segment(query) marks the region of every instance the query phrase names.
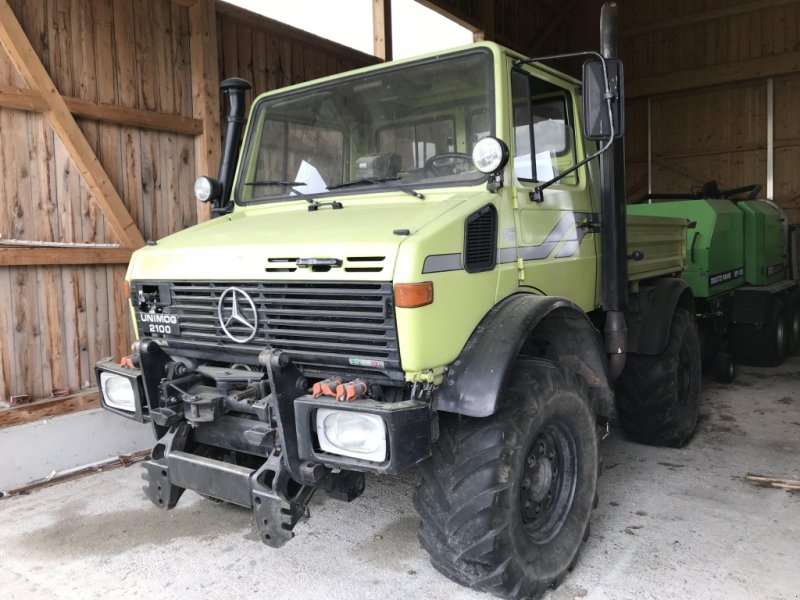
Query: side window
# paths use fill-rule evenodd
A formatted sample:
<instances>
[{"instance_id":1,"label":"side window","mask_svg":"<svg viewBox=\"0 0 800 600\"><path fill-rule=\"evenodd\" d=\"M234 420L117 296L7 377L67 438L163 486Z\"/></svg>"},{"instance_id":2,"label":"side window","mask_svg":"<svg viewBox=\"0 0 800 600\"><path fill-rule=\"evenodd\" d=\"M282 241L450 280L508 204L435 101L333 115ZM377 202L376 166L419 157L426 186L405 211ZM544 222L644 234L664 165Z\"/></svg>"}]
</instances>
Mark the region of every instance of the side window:
<instances>
[{"instance_id":1,"label":"side window","mask_svg":"<svg viewBox=\"0 0 800 600\"><path fill-rule=\"evenodd\" d=\"M512 94L514 106L515 159L514 164L518 179L524 180L547 181L572 167L576 163L575 154L574 131L572 124L571 98L565 90L524 73L515 71L512 75ZM560 181L566 184L577 184L577 173L571 173Z\"/></svg>"}]
</instances>

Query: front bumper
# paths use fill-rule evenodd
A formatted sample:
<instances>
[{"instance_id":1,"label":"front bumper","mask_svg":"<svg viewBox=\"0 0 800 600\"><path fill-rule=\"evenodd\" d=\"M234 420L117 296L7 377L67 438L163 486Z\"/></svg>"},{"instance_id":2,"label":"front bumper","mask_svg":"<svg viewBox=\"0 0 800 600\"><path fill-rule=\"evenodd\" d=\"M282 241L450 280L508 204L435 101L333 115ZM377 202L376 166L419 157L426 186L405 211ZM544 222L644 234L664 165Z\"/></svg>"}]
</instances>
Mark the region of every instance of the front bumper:
<instances>
[{"instance_id":1,"label":"front bumper","mask_svg":"<svg viewBox=\"0 0 800 600\"><path fill-rule=\"evenodd\" d=\"M184 370L173 380L164 377L172 360L153 340L144 340L139 344L141 369L120 365L110 360L99 361L95 366L98 383L104 371L128 378L135 391L135 410L125 411L110 406L100 390L102 406L116 414L144 423L153 421L156 437L160 438L180 424L189 422L192 430L190 435L197 443L268 457L278 445L286 456L291 476L302 483L303 477L301 467L310 463L321 464L329 468L397 475L431 455L432 421L430 406L424 402L410 400L392 403L363 399L348 403L325 397L315 398L307 394L297 396L298 391L308 389L305 381L290 363L270 370L269 394L253 405L265 407L252 413L254 418L244 419L227 415L236 402L228 382L214 380L214 372L201 367L189 374ZM321 408L358 412L380 416L386 428L387 456L381 463L323 452L318 444L316 429L316 411ZM176 402L176 386L190 378L195 382L202 378L202 395L186 389L183 401ZM252 380L255 373L246 371L243 376Z\"/></svg>"}]
</instances>

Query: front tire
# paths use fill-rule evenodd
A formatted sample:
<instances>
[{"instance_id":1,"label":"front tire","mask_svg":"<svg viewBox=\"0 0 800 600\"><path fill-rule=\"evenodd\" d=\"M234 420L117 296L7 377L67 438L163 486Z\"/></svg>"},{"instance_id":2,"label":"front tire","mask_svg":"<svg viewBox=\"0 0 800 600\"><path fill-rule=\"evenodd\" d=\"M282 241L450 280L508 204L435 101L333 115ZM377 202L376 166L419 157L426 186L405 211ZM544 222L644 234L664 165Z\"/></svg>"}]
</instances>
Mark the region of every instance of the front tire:
<instances>
[{"instance_id":1,"label":"front tire","mask_svg":"<svg viewBox=\"0 0 800 600\"><path fill-rule=\"evenodd\" d=\"M694 318L687 310L680 308L674 312L667 347L660 355L628 354L625 369L617 381L616 391L618 412L621 425L627 436L640 443L657 446L680 447L688 443L693 436L698 420L702 372L700 343Z\"/></svg>"},{"instance_id":2,"label":"front tire","mask_svg":"<svg viewBox=\"0 0 800 600\"><path fill-rule=\"evenodd\" d=\"M431 458L420 465L423 477L413 501L422 521L419 538L435 569L461 584L507 598L539 597L548 587L555 587L576 561L578 552L589 531L589 518L594 505L598 468L598 442L596 420L583 380L545 360L523 359L517 362L500 411L487 418L470 418L447 413L440 414L441 433Z\"/></svg>"}]
</instances>

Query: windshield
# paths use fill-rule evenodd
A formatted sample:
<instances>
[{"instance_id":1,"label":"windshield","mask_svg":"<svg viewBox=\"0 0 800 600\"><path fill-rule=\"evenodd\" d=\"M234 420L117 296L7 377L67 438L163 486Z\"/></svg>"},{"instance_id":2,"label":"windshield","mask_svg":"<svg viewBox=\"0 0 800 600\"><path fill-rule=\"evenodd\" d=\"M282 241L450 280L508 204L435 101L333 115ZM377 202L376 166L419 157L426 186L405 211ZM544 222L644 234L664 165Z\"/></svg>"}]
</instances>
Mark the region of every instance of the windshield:
<instances>
[{"instance_id":1,"label":"windshield","mask_svg":"<svg viewBox=\"0 0 800 600\"><path fill-rule=\"evenodd\" d=\"M480 50L456 56L413 63L263 99L256 106L236 189L236 198L240 203L276 201L328 194L359 193L394 187L407 190L442 185L462 185L480 182L485 176L476 170L470 157L474 143L488 135L494 135L492 57L488 51Z\"/></svg>"}]
</instances>

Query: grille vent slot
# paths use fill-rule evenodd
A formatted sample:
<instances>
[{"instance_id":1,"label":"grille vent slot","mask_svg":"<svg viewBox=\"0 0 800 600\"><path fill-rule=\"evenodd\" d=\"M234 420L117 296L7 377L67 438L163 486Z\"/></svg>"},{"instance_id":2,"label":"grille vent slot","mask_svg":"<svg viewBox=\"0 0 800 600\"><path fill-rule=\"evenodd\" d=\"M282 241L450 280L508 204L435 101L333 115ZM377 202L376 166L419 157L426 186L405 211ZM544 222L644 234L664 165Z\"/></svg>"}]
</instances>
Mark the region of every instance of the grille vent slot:
<instances>
[{"instance_id":1,"label":"grille vent slot","mask_svg":"<svg viewBox=\"0 0 800 600\"><path fill-rule=\"evenodd\" d=\"M494 205L487 205L468 216L465 222L464 266L467 272L480 272L493 269L496 264L497 230L497 213Z\"/></svg>"},{"instance_id":2,"label":"grille vent slot","mask_svg":"<svg viewBox=\"0 0 800 600\"><path fill-rule=\"evenodd\" d=\"M377 273L383 271L383 263L385 259L385 256L357 256L353 257L347 257L344 269L345 272L356 273Z\"/></svg>"},{"instance_id":3,"label":"grille vent slot","mask_svg":"<svg viewBox=\"0 0 800 600\"><path fill-rule=\"evenodd\" d=\"M269 258L267 262L270 264L265 269L266 272L276 272L291 273L297 271L296 262L298 257L290 258L278 257L280 258Z\"/></svg>"}]
</instances>

